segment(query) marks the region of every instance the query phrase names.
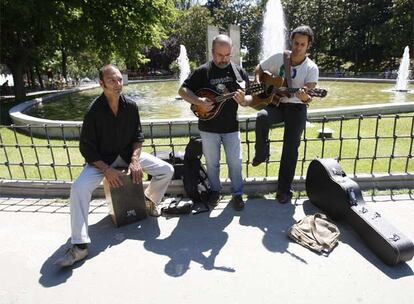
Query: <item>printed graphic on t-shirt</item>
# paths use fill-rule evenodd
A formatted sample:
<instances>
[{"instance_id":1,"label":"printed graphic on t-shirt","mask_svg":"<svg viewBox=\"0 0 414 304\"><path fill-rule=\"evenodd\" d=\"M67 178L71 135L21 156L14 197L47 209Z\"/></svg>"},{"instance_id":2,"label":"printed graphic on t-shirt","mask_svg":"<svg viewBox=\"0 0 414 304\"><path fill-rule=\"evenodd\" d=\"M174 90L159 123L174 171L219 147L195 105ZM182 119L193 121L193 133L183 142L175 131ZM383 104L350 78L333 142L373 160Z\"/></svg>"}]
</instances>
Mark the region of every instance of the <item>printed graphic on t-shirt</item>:
<instances>
[{"instance_id":1,"label":"printed graphic on t-shirt","mask_svg":"<svg viewBox=\"0 0 414 304\"><path fill-rule=\"evenodd\" d=\"M284 65L282 65L279 69L279 75L280 77L284 77Z\"/></svg>"},{"instance_id":2,"label":"printed graphic on t-shirt","mask_svg":"<svg viewBox=\"0 0 414 304\"><path fill-rule=\"evenodd\" d=\"M282 65L279 70L279 75L280 77L284 77L284 65ZM292 73L291 78L293 79L295 78L297 74L297 70L296 68L292 68Z\"/></svg>"},{"instance_id":3,"label":"printed graphic on t-shirt","mask_svg":"<svg viewBox=\"0 0 414 304\"><path fill-rule=\"evenodd\" d=\"M225 84L225 83L229 83L233 82L233 78L228 76L225 77L213 79L210 79L210 84L215 87L217 92L219 93L223 93L228 92L227 88Z\"/></svg>"},{"instance_id":4,"label":"printed graphic on t-shirt","mask_svg":"<svg viewBox=\"0 0 414 304\"><path fill-rule=\"evenodd\" d=\"M222 83L220 83L216 85L216 91L220 93L224 93L228 91L226 85Z\"/></svg>"}]
</instances>

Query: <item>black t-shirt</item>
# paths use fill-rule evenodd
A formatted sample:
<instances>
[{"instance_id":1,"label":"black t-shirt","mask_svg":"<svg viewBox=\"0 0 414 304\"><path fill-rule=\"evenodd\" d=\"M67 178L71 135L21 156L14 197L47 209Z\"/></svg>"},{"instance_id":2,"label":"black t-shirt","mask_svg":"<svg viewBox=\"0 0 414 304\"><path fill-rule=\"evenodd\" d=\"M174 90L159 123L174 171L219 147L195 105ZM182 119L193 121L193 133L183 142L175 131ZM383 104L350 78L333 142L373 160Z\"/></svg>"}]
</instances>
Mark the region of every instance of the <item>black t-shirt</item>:
<instances>
[{"instance_id":1,"label":"black t-shirt","mask_svg":"<svg viewBox=\"0 0 414 304\"><path fill-rule=\"evenodd\" d=\"M212 60L200 66L184 81L183 86L189 89L195 93L201 89L206 88L210 89L220 94L236 91L239 87L231 65L229 65L225 68L222 69L216 66ZM239 130L237 115L238 104L234 99L230 99L225 101L220 113L215 118L208 120L199 120L199 128L201 131L217 133L227 133L234 132ZM248 75L243 69L236 65L238 71L248 87L249 82Z\"/></svg>"}]
</instances>

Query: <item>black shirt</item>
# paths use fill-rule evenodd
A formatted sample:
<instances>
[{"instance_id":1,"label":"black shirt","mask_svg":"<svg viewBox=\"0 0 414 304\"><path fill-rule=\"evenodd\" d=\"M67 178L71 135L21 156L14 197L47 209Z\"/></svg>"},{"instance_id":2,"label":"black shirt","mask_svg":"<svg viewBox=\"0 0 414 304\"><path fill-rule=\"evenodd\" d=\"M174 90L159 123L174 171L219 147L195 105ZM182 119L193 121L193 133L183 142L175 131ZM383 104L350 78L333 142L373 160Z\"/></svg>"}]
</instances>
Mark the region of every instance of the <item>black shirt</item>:
<instances>
[{"instance_id":1,"label":"black shirt","mask_svg":"<svg viewBox=\"0 0 414 304\"><path fill-rule=\"evenodd\" d=\"M229 65L223 69L216 66L213 61L210 61L197 68L184 82L182 86L189 89L195 93L199 90L205 88L211 89L220 94L236 91L239 87L231 65ZM228 99L223 106L220 113L215 118L208 120L199 120L199 130L208 132L219 133L227 133L234 132L239 130L237 115L238 103L232 99ZM236 66L247 87L249 82L248 75L245 71L238 66Z\"/></svg>"},{"instance_id":2,"label":"black shirt","mask_svg":"<svg viewBox=\"0 0 414 304\"><path fill-rule=\"evenodd\" d=\"M132 152L132 147L134 143L138 143L144 141L137 103L121 95L119 101L119 106L117 115L115 116L109 106L106 96L102 93L91 105L85 116L82 127L80 139L80 152L88 163L92 163L100 160L110 165L119 154L126 163L130 163Z\"/></svg>"}]
</instances>

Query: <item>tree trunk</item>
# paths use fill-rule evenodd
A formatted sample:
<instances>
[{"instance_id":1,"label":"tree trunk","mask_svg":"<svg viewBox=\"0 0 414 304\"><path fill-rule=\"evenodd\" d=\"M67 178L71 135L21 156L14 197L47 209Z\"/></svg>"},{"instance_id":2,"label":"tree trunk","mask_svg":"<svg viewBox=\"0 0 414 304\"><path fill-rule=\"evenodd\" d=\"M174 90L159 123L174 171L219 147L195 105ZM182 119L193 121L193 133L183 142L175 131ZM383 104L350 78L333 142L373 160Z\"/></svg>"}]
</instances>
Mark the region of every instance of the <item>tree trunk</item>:
<instances>
[{"instance_id":1,"label":"tree trunk","mask_svg":"<svg viewBox=\"0 0 414 304\"><path fill-rule=\"evenodd\" d=\"M31 91L33 87L32 86L30 74L30 70L28 69L27 68L25 72L26 80L26 87L30 89Z\"/></svg>"},{"instance_id":2,"label":"tree trunk","mask_svg":"<svg viewBox=\"0 0 414 304\"><path fill-rule=\"evenodd\" d=\"M15 100L19 101L23 100L26 96L26 91L24 85L23 77L24 71L23 64L11 65L13 64L8 64L13 76Z\"/></svg>"},{"instance_id":3,"label":"tree trunk","mask_svg":"<svg viewBox=\"0 0 414 304\"><path fill-rule=\"evenodd\" d=\"M30 64L29 71L31 84L31 88L33 89L36 89L35 75L33 66L31 65Z\"/></svg>"},{"instance_id":4,"label":"tree trunk","mask_svg":"<svg viewBox=\"0 0 414 304\"><path fill-rule=\"evenodd\" d=\"M67 54L64 47L62 46L61 45L62 60L61 64L62 68L62 74L66 81L67 84Z\"/></svg>"},{"instance_id":5,"label":"tree trunk","mask_svg":"<svg viewBox=\"0 0 414 304\"><path fill-rule=\"evenodd\" d=\"M41 76L41 74L38 66L36 66L36 72L40 86L41 89L44 90L44 85L43 80Z\"/></svg>"}]
</instances>

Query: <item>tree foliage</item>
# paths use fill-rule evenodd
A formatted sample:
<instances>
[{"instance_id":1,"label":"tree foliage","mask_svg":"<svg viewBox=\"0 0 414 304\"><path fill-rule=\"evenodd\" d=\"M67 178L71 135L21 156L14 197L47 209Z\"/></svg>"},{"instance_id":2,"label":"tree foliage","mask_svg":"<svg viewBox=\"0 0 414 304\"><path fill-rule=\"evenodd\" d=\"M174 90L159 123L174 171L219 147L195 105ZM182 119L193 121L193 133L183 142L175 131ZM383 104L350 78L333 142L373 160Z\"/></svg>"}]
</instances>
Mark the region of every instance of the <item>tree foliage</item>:
<instances>
[{"instance_id":1,"label":"tree foliage","mask_svg":"<svg viewBox=\"0 0 414 304\"><path fill-rule=\"evenodd\" d=\"M323 68L328 69L338 68L345 65L355 72L381 70L386 67L395 68L395 59L400 57L405 46L413 43L413 24L414 2L405 0L372 0L368 1L356 0L316 0L312 1L296 0L285 0L283 2L290 29L302 24L307 24L314 28L316 39L312 49L312 54Z\"/></svg>"},{"instance_id":2,"label":"tree foliage","mask_svg":"<svg viewBox=\"0 0 414 304\"><path fill-rule=\"evenodd\" d=\"M57 50L61 53L62 67L61 72L65 73L66 65L69 59L77 62L79 54L90 54L94 51L99 57L101 63L109 62L114 56L125 62L128 67L137 68L144 60L143 50L147 47L160 46L161 40L167 38L168 26L174 20L176 12L174 0L126 0L122 1L86 0L59 1L45 0L2 0L1 5L1 63L7 64L13 73L17 99L24 97L23 82L23 72L27 67L41 62L55 55Z\"/></svg>"},{"instance_id":3,"label":"tree foliage","mask_svg":"<svg viewBox=\"0 0 414 304\"><path fill-rule=\"evenodd\" d=\"M166 69L177 58L180 44L185 45L191 61L199 65L206 60L206 44L207 24L216 25L223 31L227 31L229 24L239 25L241 30L241 45L249 51L243 65L251 70L258 62L261 42L261 28L266 0L210 0L206 1L190 0L133 0L115 1L93 0L1 0L0 5L0 63L7 65L13 74L17 99L24 97L23 75L28 72L32 75L53 67L63 74L90 73L104 63L115 62L129 69L137 69L145 64L152 69ZM406 45L411 46L411 55L414 50L414 0L282 0L289 30L306 23L315 30L316 39L310 53L322 70L347 69L356 72L395 69Z\"/></svg>"},{"instance_id":4,"label":"tree foliage","mask_svg":"<svg viewBox=\"0 0 414 304\"><path fill-rule=\"evenodd\" d=\"M177 38L178 44L181 44L185 46L187 50L187 54L190 60L200 64L206 60L207 54L207 26L213 22L212 18L209 11L205 6L195 5L185 11L183 11L177 19L174 26L174 34Z\"/></svg>"}]
</instances>

